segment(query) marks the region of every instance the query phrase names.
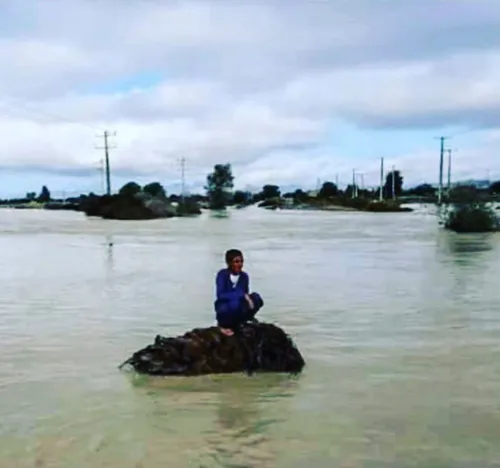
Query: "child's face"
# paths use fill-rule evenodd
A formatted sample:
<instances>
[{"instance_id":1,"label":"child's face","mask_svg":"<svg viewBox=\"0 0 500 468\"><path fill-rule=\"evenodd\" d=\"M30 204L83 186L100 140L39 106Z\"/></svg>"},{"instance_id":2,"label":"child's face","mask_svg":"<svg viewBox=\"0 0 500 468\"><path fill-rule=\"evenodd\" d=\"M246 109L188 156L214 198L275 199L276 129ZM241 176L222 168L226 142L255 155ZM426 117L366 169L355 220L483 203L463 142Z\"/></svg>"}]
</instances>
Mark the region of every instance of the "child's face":
<instances>
[{"instance_id":1,"label":"child's face","mask_svg":"<svg viewBox=\"0 0 500 468\"><path fill-rule=\"evenodd\" d=\"M240 273L242 269L243 265L243 258L239 256L238 256L234 258L229 266L232 272L235 273Z\"/></svg>"}]
</instances>

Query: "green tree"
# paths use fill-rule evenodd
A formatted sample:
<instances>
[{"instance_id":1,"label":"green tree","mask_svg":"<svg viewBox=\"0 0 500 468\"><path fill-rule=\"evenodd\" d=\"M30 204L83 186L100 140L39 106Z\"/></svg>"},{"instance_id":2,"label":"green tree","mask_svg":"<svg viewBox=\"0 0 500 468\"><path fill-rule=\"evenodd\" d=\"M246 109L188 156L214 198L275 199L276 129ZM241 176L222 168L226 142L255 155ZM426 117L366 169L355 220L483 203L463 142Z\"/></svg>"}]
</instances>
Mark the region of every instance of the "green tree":
<instances>
[{"instance_id":1,"label":"green tree","mask_svg":"<svg viewBox=\"0 0 500 468\"><path fill-rule=\"evenodd\" d=\"M166 192L164 188L161 183L157 182L153 182L148 184L143 187L143 192L148 194L154 197L161 198L166 198Z\"/></svg>"},{"instance_id":2,"label":"green tree","mask_svg":"<svg viewBox=\"0 0 500 468\"><path fill-rule=\"evenodd\" d=\"M36 192L28 192L26 195L26 199L30 201L32 201L36 199Z\"/></svg>"},{"instance_id":3,"label":"green tree","mask_svg":"<svg viewBox=\"0 0 500 468\"><path fill-rule=\"evenodd\" d=\"M127 197L132 197L136 195L141 192L141 186L135 182L131 181L130 181L120 188L119 193L119 195Z\"/></svg>"},{"instance_id":4,"label":"green tree","mask_svg":"<svg viewBox=\"0 0 500 468\"><path fill-rule=\"evenodd\" d=\"M306 203L309 198L308 194L303 190L299 188L298 190L297 188L293 194L294 203Z\"/></svg>"},{"instance_id":5,"label":"green tree","mask_svg":"<svg viewBox=\"0 0 500 468\"><path fill-rule=\"evenodd\" d=\"M403 186L403 178L399 170L395 170L388 173L386 177L386 181L384 187L384 198L392 198L393 177L394 179L394 191L396 197L401 195Z\"/></svg>"},{"instance_id":6,"label":"green tree","mask_svg":"<svg viewBox=\"0 0 500 468\"><path fill-rule=\"evenodd\" d=\"M279 198L281 194L280 195L280 190L279 186L270 184L267 184L263 186L263 188L261 194L263 200L266 200L274 198Z\"/></svg>"},{"instance_id":7,"label":"green tree","mask_svg":"<svg viewBox=\"0 0 500 468\"><path fill-rule=\"evenodd\" d=\"M335 197L338 193L338 188L333 182L327 181L325 182L324 182L318 194L318 198L325 199L332 198L330 197Z\"/></svg>"},{"instance_id":8,"label":"green tree","mask_svg":"<svg viewBox=\"0 0 500 468\"><path fill-rule=\"evenodd\" d=\"M347 197L351 198L353 194L355 188L357 188L357 187L351 184L347 186L345 191L344 194ZM359 192L359 188L358 187L358 192Z\"/></svg>"},{"instance_id":9,"label":"green tree","mask_svg":"<svg viewBox=\"0 0 500 468\"><path fill-rule=\"evenodd\" d=\"M490 188L490 192L494 194L500 194L500 180L498 181L496 181L491 184L489 190Z\"/></svg>"},{"instance_id":10,"label":"green tree","mask_svg":"<svg viewBox=\"0 0 500 468\"><path fill-rule=\"evenodd\" d=\"M39 196L38 199L39 202L44 203L49 202L51 199L51 195L49 190L45 184L42 188Z\"/></svg>"},{"instance_id":11,"label":"green tree","mask_svg":"<svg viewBox=\"0 0 500 468\"><path fill-rule=\"evenodd\" d=\"M233 203L237 205L242 205L248 203L251 198L251 193L240 190L236 190L234 193L233 198Z\"/></svg>"},{"instance_id":12,"label":"green tree","mask_svg":"<svg viewBox=\"0 0 500 468\"><path fill-rule=\"evenodd\" d=\"M460 186L451 190L449 200L449 204L445 219L445 228L452 230L458 233L476 233L492 231L497 229L497 217L493 211L481 198L475 186Z\"/></svg>"},{"instance_id":13,"label":"green tree","mask_svg":"<svg viewBox=\"0 0 500 468\"><path fill-rule=\"evenodd\" d=\"M232 174L232 169L230 164L216 164L212 173L207 175L207 184L205 188L209 199L209 208L215 210L225 209L231 200L234 183L234 177Z\"/></svg>"},{"instance_id":14,"label":"green tree","mask_svg":"<svg viewBox=\"0 0 500 468\"><path fill-rule=\"evenodd\" d=\"M433 196L436 194L436 190L432 185L425 183L417 186L407 191L409 194L419 196Z\"/></svg>"}]
</instances>

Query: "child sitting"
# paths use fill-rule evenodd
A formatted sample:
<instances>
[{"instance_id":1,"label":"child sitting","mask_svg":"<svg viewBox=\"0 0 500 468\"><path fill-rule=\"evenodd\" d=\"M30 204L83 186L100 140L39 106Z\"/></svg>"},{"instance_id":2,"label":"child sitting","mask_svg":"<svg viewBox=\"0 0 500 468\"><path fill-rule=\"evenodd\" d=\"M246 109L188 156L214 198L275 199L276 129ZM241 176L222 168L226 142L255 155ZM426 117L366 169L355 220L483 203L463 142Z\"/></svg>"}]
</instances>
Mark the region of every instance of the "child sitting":
<instances>
[{"instance_id":1,"label":"child sitting","mask_svg":"<svg viewBox=\"0 0 500 468\"><path fill-rule=\"evenodd\" d=\"M227 267L219 271L216 276L216 299L214 303L216 315L216 319L221 330L225 335L230 336L234 334L234 330L240 325L248 321L253 320L256 314L263 306L263 301L261 297L258 293L249 293L249 277L247 273L241 270L244 262L242 252L236 249L231 249L226 252L225 257Z\"/></svg>"}]
</instances>

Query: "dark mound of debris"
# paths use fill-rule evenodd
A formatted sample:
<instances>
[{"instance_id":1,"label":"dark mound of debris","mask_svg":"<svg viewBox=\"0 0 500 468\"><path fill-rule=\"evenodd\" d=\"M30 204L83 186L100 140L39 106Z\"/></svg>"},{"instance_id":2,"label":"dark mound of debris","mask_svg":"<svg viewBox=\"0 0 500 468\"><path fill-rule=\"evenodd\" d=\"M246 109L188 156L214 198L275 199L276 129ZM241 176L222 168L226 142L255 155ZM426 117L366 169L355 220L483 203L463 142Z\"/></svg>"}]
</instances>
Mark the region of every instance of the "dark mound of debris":
<instances>
[{"instance_id":1,"label":"dark mound of debris","mask_svg":"<svg viewBox=\"0 0 500 468\"><path fill-rule=\"evenodd\" d=\"M208 374L246 372L250 375L254 372L280 372L297 374L302 371L305 361L289 336L280 328L272 324L262 323L246 323L230 337L223 335L218 327L196 328L179 337L166 338L158 335L152 344L136 352L119 367L130 366L138 373L153 375L172 376L192 376Z\"/></svg>"}]
</instances>

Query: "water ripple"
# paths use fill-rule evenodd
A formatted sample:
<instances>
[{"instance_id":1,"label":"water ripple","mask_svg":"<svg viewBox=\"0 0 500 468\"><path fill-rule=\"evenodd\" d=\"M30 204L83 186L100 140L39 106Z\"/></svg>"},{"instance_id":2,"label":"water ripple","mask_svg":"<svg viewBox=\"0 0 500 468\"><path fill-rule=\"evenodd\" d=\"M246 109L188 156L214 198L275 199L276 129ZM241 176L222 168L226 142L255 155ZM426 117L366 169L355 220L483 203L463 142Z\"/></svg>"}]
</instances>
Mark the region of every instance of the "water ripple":
<instances>
[{"instance_id":1,"label":"water ripple","mask_svg":"<svg viewBox=\"0 0 500 468\"><path fill-rule=\"evenodd\" d=\"M350 213L274 212L251 208L218 219L204 213L201 218L135 222L89 220L77 213L0 210L0 337L0 466L120 467L169 466L321 467L492 466L499 463L500 319L498 315L498 278L500 274L500 236L458 236L439 230L435 217L424 212L393 215ZM150 342L156 334L177 334L193 327L213 323L213 274L221 266L224 249L235 246L244 249L253 287L261 292L267 302L261 318L279 323L292 335L309 363L300 378L225 376L167 380L121 374L115 367L132 352Z\"/></svg>"}]
</instances>

